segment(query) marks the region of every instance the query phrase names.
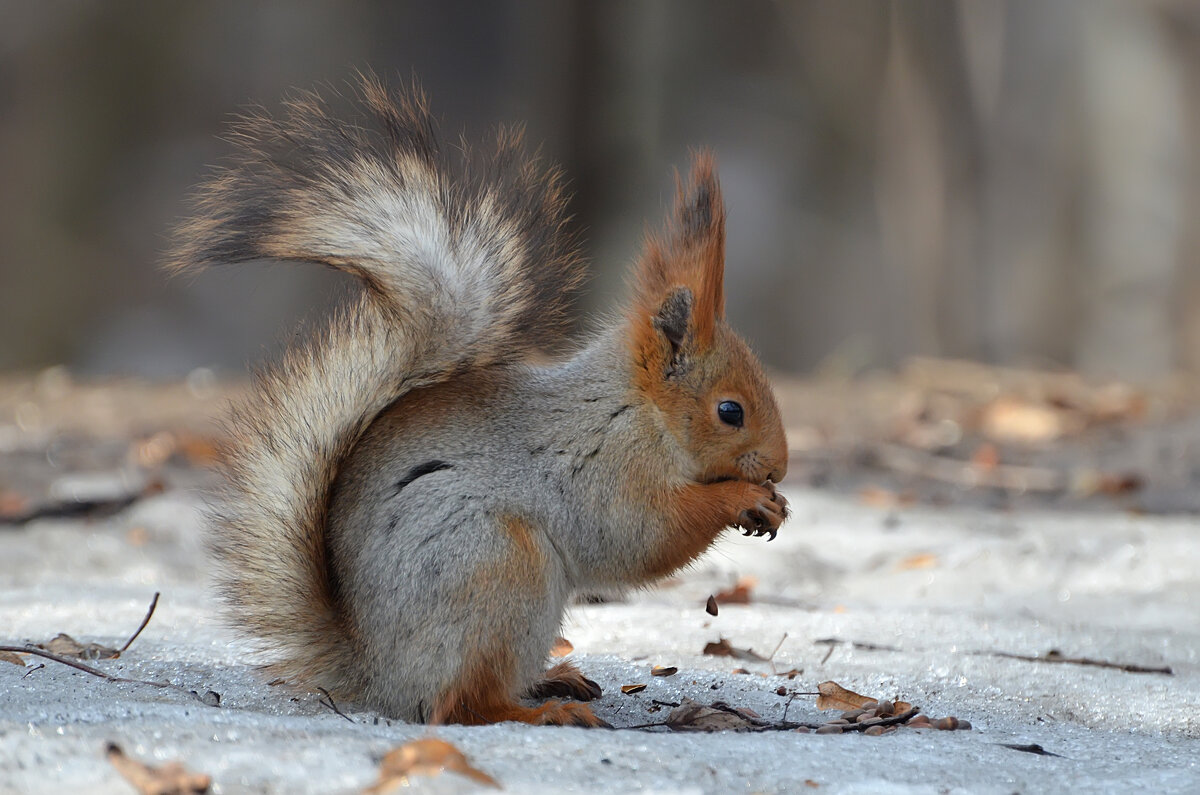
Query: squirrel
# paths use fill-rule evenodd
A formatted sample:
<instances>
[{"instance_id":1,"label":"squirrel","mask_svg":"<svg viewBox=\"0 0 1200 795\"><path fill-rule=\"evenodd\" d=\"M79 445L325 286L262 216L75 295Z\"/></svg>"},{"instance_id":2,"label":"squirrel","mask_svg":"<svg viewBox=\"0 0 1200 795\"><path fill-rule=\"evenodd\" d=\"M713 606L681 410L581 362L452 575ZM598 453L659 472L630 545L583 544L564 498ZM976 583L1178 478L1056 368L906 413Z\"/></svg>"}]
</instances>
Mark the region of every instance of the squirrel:
<instances>
[{"instance_id":1,"label":"squirrel","mask_svg":"<svg viewBox=\"0 0 1200 795\"><path fill-rule=\"evenodd\" d=\"M585 269L568 219L562 173L527 154L518 131L501 128L491 155L444 145L420 88L393 90L369 74L357 82L350 120L341 120L317 91L294 94L280 114L252 111L234 127L235 155L197 190L195 215L181 224L169 267L176 271L255 260L321 263L357 276L362 288L278 361L257 371L250 393L233 410L222 454L223 485L212 507L208 543L231 624L267 655L266 673L406 721L473 724L513 721L535 724L605 726L586 703L602 690L569 661L544 669L570 598L582 589L645 585L696 560L726 527L773 538L789 509L774 485L787 473L787 448L780 413L760 363L724 319L724 206L711 153L697 152L663 231L649 234L634 270L629 304L568 353L560 355L570 302Z\"/></svg>"}]
</instances>

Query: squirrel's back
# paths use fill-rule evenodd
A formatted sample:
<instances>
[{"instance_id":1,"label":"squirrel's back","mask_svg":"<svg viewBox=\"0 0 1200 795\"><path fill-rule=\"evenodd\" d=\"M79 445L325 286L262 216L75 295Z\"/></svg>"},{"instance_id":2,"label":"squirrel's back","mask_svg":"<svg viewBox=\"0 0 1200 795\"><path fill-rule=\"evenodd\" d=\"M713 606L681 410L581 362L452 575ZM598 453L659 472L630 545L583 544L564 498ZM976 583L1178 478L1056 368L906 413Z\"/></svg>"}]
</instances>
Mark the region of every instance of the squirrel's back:
<instances>
[{"instance_id":1,"label":"squirrel's back","mask_svg":"<svg viewBox=\"0 0 1200 795\"><path fill-rule=\"evenodd\" d=\"M354 652L356 642L329 575L327 525L330 492L341 464L377 414L411 390L444 381L456 373L512 362L557 339L565 324L567 303L583 272L567 223L560 177L524 154L518 134L501 130L495 153L484 157L444 149L422 95L416 90L390 94L376 78L364 77L357 93L358 118L338 121L320 96L307 92L288 101L281 117L256 112L243 118L233 135L238 154L199 190L197 217L180 228L172 265L177 270L262 259L321 263L350 273L362 281L362 292L337 310L321 330L257 374L250 395L235 409L224 453L228 477L214 515L211 546L219 565L218 581L236 627L270 655L273 674L346 693L364 685Z\"/></svg>"}]
</instances>

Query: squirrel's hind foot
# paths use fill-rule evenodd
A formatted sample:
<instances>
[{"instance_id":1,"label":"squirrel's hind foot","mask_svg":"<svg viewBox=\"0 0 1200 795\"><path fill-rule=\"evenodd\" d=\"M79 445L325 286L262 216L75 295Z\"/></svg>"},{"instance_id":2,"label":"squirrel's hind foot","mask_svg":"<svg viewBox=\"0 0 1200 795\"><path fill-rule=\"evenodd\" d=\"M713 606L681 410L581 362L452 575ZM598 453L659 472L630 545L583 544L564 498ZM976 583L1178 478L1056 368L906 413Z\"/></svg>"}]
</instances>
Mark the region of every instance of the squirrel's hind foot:
<instances>
[{"instance_id":1,"label":"squirrel's hind foot","mask_svg":"<svg viewBox=\"0 0 1200 795\"><path fill-rule=\"evenodd\" d=\"M603 691L596 682L584 676L580 670L571 662L563 661L547 670L543 679L533 685L527 693L527 697L537 699L556 697L574 699L578 701L590 701L600 697Z\"/></svg>"},{"instance_id":2,"label":"squirrel's hind foot","mask_svg":"<svg viewBox=\"0 0 1200 795\"><path fill-rule=\"evenodd\" d=\"M534 725L553 725L592 728L612 728L610 724L596 716L588 705L573 701L549 701L537 707L527 707L516 702L487 700L482 703L459 702L439 716L435 723L447 723L469 725L484 725L506 722L516 722Z\"/></svg>"}]
</instances>

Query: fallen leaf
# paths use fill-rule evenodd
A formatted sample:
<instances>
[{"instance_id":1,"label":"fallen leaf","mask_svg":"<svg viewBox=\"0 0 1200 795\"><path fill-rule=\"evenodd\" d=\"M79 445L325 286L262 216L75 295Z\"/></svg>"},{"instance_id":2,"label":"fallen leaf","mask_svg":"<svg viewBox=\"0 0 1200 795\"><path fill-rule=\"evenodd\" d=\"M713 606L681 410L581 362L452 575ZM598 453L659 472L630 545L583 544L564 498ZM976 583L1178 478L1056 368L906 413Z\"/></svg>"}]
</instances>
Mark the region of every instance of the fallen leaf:
<instances>
[{"instance_id":1,"label":"fallen leaf","mask_svg":"<svg viewBox=\"0 0 1200 795\"><path fill-rule=\"evenodd\" d=\"M81 643L65 633L61 633L45 644L38 644L38 647L55 654L89 660L114 659L120 656L120 651L95 643Z\"/></svg>"},{"instance_id":2,"label":"fallen leaf","mask_svg":"<svg viewBox=\"0 0 1200 795\"><path fill-rule=\"evenodd\" d=\"M939 559L936 554L927 552L912 555L905 558L898 562L896 569L901 571L908 570L914 570L934 568L938 565Z\"/></svg>"},{"instance_id":3,"label":"fallen leaf","mask_svg":"<svg viewBox=\"0 0 1200 795\"><path fill-rule=\"evenodd\" d=\"M778 676L785 677L790 680L794 679L803 673L802 669L793 668L793 669L775 674Z\"/></svg>"},{"instance_id":4,"label":"fallen leaf","mask_svg":"<svg viewBox=\"0 0 1200 795\"><path fill-rule=\"evenodd\" d=\"M678 668L673 666L663 666L657 665L652 667L651 675L657 677L668 677L673 675L678 672Z\"/></svg>"},{"instance_id":5,"label":"fallen leaf","mask_svg":"<svg viewBox=\"0 0 1200 795\"><path fill-rule=\"evenodd\" d=\"M755 724L745 716L734 712L703 705L685 697L678 708L673 709L666 719L666 725L675 731L694 731L701 732L734 731L749 728Z\"/></svg>"},{"instance_id":6,"label":"fallen leaf","mask_svg":"<svg viewBox=\"0 0 1200 795\"><path fill-rule=\"evenodd\" d=\"M19 493L11 491L0 491L0 520L20 518L28 512L30 505L29 499L23 495Z\"/></svg>"},{"instance_id":7,"label":"fallen leaf","mask_svg":"<svg viewBox=\"0 0 1200 795\"><path fill-rule=\"evenodd\" d=\"M646 685L642 683L637 684L621 685L621 692L624 694L633 694L646 690Z\"/></svg>"},{"instance_id":8,"label":"fallen leaf","mask_svg":"<svg viewBox=\"0 0 1200 795\"><path fill-rule=\"evenodd\" d=\"M893 702L893 712L897 715L901 715L912 709L912 703L905 701L897 700Z\"/></svg>"},{"instance_id":9,"label":"fallen leaf","mask_svg":"<svg viewBox=\"0 0 1200 795\"><path fill-rule=\"evenodd\" d=\"M717 604L749 604L752 600L752 592L758 581L752 577L742 577L731 588L720 591L714 597Z\"/></svg>"},{"instance_id":10,"label":"fallen leaf","mask_svg":"<svg viewBox=\"0 0 1200 795\"><path fill-rule=\"evenodd\" d=\"M985 442L977 447L972 454L970 460L972 466L981 471L988 472L995 470L1000 463L1000 457L999 452L995 445L991 443Z\"/></svg>"},{"instance_id":11,"label":"fallen leaf","mask_svg":"<svg viewBox=\"0 0 1200 795\"><path fill-rule=\"evenodd\" d=\"M706 611L710 616L718 616L718 604L714 595L709 595L706 605Z\"/></svg>"},{"instance_id":12,"label":"fallen leaf","mask_svg":"<svg viewBox=\"0 0 1200 795\"><path fill-rule=\"evenodd\" d=\"M434 738L424 738L407 743L388 752L381 761L379 782L363 792L370 795L392 792L410 785L409 776L436 776L446 771L457 773L467 777L478 783L500 789L500 784L493 778L470 764L464 754L450 743Z\"/></svg>"},{"instance_id":13,"label":"fallen leaf","mask_svg":"<svg viewBox=\"0 0 1200 795\"><path fill-rule=\"evenodd\" d=\"M156 768L142 763L125 755L121 748L113 743L109 743L106 749L106 757L118 772L142 795L198 795L208 792L211 785L211 777L203 774L191 773L178 761L173 761Z\"/></svg>"},{"instance_id":14,"label":"fallen leaf","mask_svg":"<svg viewBox=\"0 0 1200 795\"><path fill-rule=\"evenodd\" d=\"M574 648L573 644L565 638L561 637L557 637L550 652L550 656L555 657L563 657L573 652Z\"/></svg>"},{"instance_id":15,"label":"fallen leaf","mask_svg":"<svg viewBox=\"0 0 1200 795\"><path fill-rule=\"evenodd\" d=\"M893 491L879 486L869 485L860 489L858 493L858 499L864 506L888 509L899 507L901 503L900 496Z\"/></svg>"},{"instance_id":16,"label":"fallen leaf","mask_svg":"<svg viewBox=\"0 0 1200 795\"><path fill-rule=\"evenodd\" d=\"M728 640L722 637L716 642L710 642L706 644L703 650L703 654L714 656L727 656L737 659L760 662L767 662L768 659L756 653L751 649L742 649L734 647L730 644Z\"/></svg>"},{"instance_id":17,"label":"fallen leaf","mask_svg":"<svg viewBox=\"0 0 1200 795\"><path fill-rule=\"evenodd\" d=\"M177 442L174 435L166 431L161 431L145 439L135 441L130 445L129 456L134 463L145 468L154 468L162 465L173 455L177 448Z\"/></svg>"},{"instance_id":18,"label":"fallen leaf","mask_svg":"<svg viewBox=\"0 0 1200 795\"><path fill-rule=\"evenodd\" d=\"M13 652L5 651L0 651L0 661L8 662L23 667L27 666L25 662L20 656Z\"/></svg>"},{"instance_id":19,"label":"fallen leaf","mask_svg":"<svg viewBox=\"0 0 1200 795\"><path fill-rule=\"evenodd\" d=\"M817 710L840 710L845 711L862 708L865 704L876 701L875 699L858 694L845 688L833 681L826 681L819 684L817 689L819 694L816 705Z\"/></svg>"},{"instance_id":20,"label":"fallen leaf","mask_svg":"<svg viewBox=\"0 0 1200 795\"><path fill-rule=\"evenodd\" d=\"M1064 412L1048 406L1010 397L1002 397L984 407L980 422L982 432L992 440L1024 443L1036 443L1052 441L1073 430Z\"/></svg>"},{"instance_id":21,"label":"fallen leaf","mask_svg":"<svg viewBox=\"0 0 1200 795\"><path fill-rule=\"evenodd\" d=\"M1105 474L1100 476L1097 489L1100 493L1111 496L1117 496L1141 490L1145 486L1144 479L1136 473L1127 473L1125 474Z\"/></svg>"},{"instance_id":22,"label":"fallen leaf","mask_svg":"<svg viewBox=\"0 0 1200 795\"><path fill-rule=\"evenodd\" d=\"M220 459L219 444L212 439L188 433L180 433L178 440L179 449L190 462L197 465L205 466L215 463Z\"/></svg>"}]
</instances>

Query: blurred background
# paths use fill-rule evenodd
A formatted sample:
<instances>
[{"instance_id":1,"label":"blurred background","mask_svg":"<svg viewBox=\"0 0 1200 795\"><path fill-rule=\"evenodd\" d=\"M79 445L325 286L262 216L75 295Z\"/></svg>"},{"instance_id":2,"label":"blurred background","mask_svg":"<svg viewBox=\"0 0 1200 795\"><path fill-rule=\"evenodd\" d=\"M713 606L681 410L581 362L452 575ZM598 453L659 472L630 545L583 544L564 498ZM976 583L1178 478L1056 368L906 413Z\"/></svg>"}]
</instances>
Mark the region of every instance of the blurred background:
<instances>
[{"instance_id":1,"label":"blurred background","mask_svg":"<svg viewBox=\"0 0 1200 795\"><path fill-rule=\"evenodd\" d=\"M611 307L647 222L657 225L691 145L716 149L729 210L727 291L731 318L776 371L858 373L923 355L1053 369L1138 381L1200 369L1200 231L1194 223L1200 182L1200 2L994 2L990 0L769 2L765 0L409 2L3 2L0 15L0 370L32 371L58 364L82 374L180 375L201 366L238 374L344 288L341 278L312 269L244 267L187 280L168 280L157 268L173 225L188 212L188 191L230 148L219 138L236 112L254 102L275 110L289 88L344 85L357 68L370 68L398 83L414 75L424 84L449 136L487 137L497 122L520 122L572 179L575 214L595 276L586 309Z\"/></svg>"}]
</instances>

